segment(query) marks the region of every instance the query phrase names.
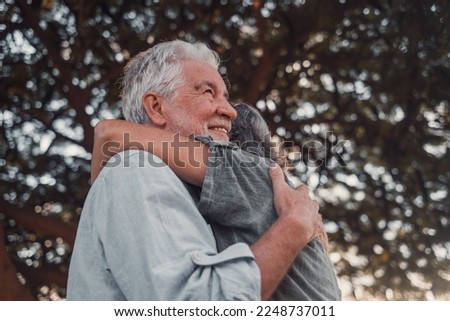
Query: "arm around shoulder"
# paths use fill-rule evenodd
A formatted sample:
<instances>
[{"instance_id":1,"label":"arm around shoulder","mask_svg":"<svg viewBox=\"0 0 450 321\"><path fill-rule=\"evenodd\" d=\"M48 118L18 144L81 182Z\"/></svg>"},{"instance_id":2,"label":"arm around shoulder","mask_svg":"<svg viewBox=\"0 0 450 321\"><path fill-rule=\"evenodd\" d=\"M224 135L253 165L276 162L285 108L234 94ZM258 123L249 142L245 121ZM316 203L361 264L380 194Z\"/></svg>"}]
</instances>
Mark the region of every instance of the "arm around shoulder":
<instances>
[{"instance_id":1,"label":"arm around shoulder","mask_svg":"<svg viewBox=\"0 0 450 321\"><path fill-rule=\"evenodd\" d=\"M178 175L184 180L189 183L198 186L202 186L206 171L206 166L209 154L207 146L202 143L181 135L173 133L163 129L147 125L135 123L123 120L102 120L96 126L94 130L94 146L91 167L91 182L95 180L103 167L111 156L122 151L130 149L145 150L155 155L160 158Z\"/></svg>"}]
</instances>

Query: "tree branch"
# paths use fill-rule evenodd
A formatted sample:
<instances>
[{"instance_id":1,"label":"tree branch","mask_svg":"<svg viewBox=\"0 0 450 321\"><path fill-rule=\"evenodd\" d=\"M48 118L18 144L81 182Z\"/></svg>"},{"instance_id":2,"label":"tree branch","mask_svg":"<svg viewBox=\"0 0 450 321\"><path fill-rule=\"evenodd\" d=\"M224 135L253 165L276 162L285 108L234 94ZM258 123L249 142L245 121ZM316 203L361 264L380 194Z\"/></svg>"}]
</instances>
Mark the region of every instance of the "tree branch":
<instances>
[{"instance_id":1,"label":"tree branch","mask_svg":"<svg viewBox=\"0 0 450 321\"><path fill-rule=\"evenodd\" d=\"M56 284L57 286L65 288L67 285L68 274L61 271L58 266L52 266L46 265L38 268L34 268L26 266L23 262L15 261L15 266L20 273L23 274L26 279L33 287L37 287L44 284Z\"/></svg>"},{"instance_id":2,"label":"tree branch","mask_svg":"<svg viewBox=\"0 0 450 321\"><path fill-rule=\"evenodd\" d=\"M5 214L9 218L15 220L17 224L26 228L54 238L60 237L72 247L73 247L76 233L76 227L65 223L55 218L42 216L33 211L24 209L9 203L2 199L0 199L0 207L2 208L1 212Z\"/></svg>"}]
</instances>

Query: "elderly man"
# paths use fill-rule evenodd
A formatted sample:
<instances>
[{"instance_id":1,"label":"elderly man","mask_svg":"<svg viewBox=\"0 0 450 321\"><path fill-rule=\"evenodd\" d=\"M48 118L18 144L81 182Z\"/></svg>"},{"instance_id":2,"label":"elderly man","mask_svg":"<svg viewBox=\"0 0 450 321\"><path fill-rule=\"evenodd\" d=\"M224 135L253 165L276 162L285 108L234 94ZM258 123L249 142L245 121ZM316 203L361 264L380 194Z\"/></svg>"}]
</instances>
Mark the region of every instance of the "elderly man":
<instances>
[{"instance_id":1,"label":"elderly man","mask_svg":"<svg viewBox=\"0 0 450 321\"><path fill-rule=\"evenodd\" d=\"M116 165L105 168L92 186L84 206L79 225L70 267L67 300L257 300L269 298L300 251L322 228L317 203L310 199L307 188L292 189L285 181L280 169L272 168L271 174L278 219L254 244L235 243L219 253L209 226L197 208L198 195L190 185L182 181L154 155L143 151L130 151L116 155L110 160ZM187 137L199 135L212 137L216 140L227 141L231 124L237 113L229 103L226 85L218 72L219 60L217 54L201 43L193 44L176 40L158 44L133 58L125 69L122 97L125 118Z\"/></svg>"}]
</instances>

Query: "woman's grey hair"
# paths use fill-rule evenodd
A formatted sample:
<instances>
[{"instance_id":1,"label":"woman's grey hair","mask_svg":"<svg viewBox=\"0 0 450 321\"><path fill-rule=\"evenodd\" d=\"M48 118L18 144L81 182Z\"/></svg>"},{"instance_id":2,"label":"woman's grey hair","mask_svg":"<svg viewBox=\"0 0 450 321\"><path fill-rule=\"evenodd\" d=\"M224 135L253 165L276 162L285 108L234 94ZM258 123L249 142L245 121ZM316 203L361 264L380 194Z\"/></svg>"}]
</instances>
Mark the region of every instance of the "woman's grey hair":
<instances>
[{"instance_id":1,"label":"woman's grey hair","mask_svg":"<svg viewBox=\"0 0 450 321\"><path fill-rule=\"evenodd\" d=\"M270 130L266 122L258 110L254 107L244 103L238 103L234 105L237 113L237 118L233 121L231 130L229 135L230 141L236 144L242 149L260 156L268 158L276 162L280 161L279 151L276 145L272 142Z\"/></svg>"},{"instance_id":2,"label":"woman's grey hair","mask_svg":"<svg viewBox=\"0 0 450 321\"><path fill-rule=\"evenodd\" d=\"M193 60L208 63L218 70L220 63L220 59L219 55L205 44L201 42L191 43L179 40L174 40L160 43L149 49L138 54L128 62L124 69L124 75L121 84L122 109L124 117L128 120L139 123L151 123L142 105L142 98L146 92L151 91L156 93L162 96L166 99L172 99L176 96L176 91L183 83L182 72L182 60Z\"/></svg>"}]
</instances>

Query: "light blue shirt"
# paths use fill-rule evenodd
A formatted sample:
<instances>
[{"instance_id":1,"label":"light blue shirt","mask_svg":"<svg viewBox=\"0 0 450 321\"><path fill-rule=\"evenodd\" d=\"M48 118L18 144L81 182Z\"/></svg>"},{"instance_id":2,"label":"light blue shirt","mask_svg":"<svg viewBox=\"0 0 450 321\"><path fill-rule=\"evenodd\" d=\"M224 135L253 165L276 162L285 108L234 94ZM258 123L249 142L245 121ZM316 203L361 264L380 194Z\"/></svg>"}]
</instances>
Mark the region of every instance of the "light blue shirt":
<instances>
[{"instance_id":1,"label":"light blue shirt","mask_svg":"<svg viewBox=\"0 0 450 321\"><path fill-rule=\"evenodd\" d=\"M183 182L157 157L147 152L134 150L120 153L114 156L100 174L90 190L81 215L74 248L71 259L67 291L67 300L260 300L260 273L249 246L243 243L235 243L218 254L215 241L210 228L198 210L196 204Z\"/></svg>"}]
</instances>

